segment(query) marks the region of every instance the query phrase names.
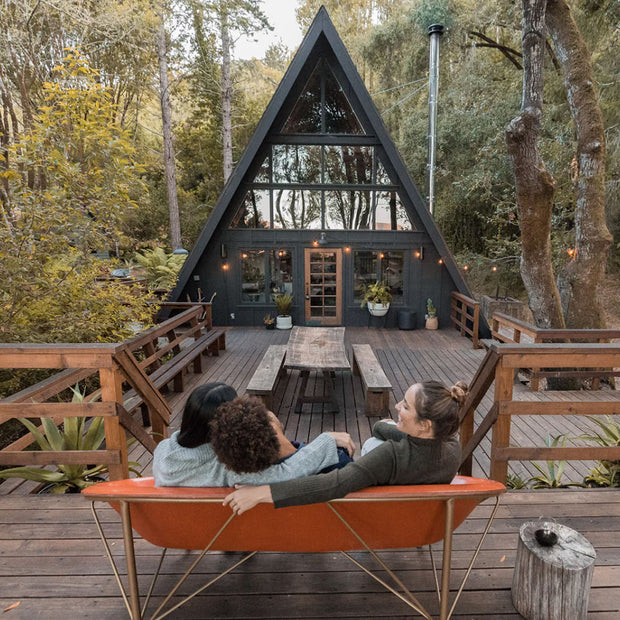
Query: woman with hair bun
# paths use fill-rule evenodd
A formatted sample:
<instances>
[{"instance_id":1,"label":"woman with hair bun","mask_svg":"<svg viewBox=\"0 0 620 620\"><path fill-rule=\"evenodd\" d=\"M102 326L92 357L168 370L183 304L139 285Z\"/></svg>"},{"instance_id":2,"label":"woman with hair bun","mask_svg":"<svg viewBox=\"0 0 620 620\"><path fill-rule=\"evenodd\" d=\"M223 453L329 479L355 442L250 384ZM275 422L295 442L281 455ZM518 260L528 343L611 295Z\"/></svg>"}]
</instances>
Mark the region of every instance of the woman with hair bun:
<instances>
[{"instance_id":1,"label":"woman with hair bun","mask_svg":"<svg viewBox=\"0 0 620 620\"><path fill-rule=\"evenodd\" d=\"M449 389L435 380L415 384L408 388L402 400L395 407L398 418L395 425L392 420L382 420L376 423L373 429L373 437L377 440L376 445L359 459L340 469L324 474L256 487L242 486L225 498L224 505L229 504L234 513L241 514L259 503L273 503L276 508L290 506L324 502L370 486L386 485L445 484L450 482L455 475L460 464L461 454L460 444L456 435L459 424L458 412L467 395L467 385L461 381Z\"/></svg>"}]
</instances>

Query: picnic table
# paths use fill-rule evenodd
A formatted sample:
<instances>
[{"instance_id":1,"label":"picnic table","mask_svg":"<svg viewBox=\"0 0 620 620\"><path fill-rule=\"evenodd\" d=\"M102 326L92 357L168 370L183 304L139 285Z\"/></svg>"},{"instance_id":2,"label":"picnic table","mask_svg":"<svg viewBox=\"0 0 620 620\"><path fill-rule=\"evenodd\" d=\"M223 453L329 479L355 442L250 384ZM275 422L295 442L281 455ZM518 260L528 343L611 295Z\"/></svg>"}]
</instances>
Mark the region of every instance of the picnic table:
<instances>
[{"instance_id":1,"label":"picnic table","mask_svg":"<svg viewBox=\"0 0 620 620\"><path fill-rule=\"evenodd\" d=\"M294 326L290 335L287 347L284 365L287 370L300 370L301 383L295 407L296 412L301 412L304 403L330 402L337 412L339 407L335 397L333 381L335 370L351 370L351 366L346 354L344 343L345 327L302 327ZM322 395L308 395L306 392L310 371L321 372L325 382L326 393Z\"/></svg>"}]
</instances>

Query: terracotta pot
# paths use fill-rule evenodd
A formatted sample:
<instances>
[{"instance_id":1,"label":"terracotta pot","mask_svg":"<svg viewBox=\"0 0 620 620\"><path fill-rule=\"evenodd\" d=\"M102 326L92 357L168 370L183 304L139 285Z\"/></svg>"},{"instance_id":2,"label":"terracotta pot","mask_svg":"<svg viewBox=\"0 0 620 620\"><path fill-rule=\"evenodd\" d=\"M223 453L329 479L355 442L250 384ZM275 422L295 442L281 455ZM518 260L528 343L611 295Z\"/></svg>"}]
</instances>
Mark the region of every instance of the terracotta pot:
<instances>
[{"instance_id":1,"label":"terracotta pot","mask_svg":"<svg viewBox=\"0 0 620 620\"><path fill-rule=\"evenodd\" d=\"M433 330L437 330L438 328L438 318L436 317L431 317L426 319L426 323L425 325L426 329Z\"/></svg>"}]
</instances>

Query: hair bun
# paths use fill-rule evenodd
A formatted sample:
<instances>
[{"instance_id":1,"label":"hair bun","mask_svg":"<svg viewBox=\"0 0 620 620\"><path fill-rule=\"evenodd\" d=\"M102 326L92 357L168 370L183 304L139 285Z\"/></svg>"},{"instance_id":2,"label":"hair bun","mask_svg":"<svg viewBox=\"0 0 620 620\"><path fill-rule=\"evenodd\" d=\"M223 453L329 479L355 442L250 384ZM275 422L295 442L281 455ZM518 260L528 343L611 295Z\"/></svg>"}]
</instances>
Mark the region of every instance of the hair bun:
<instances>
[{"instance_id":1,"label":"hair bun","mask_svg":"<svg viewBox=\"0 0 620 620\"><path fill-rule=\"evenodd\" d=\"M450 389L451 398L457 401L461 406L465 400L468 393L468 387L466 383L460 381L453 385Z\"/></svg>"}]
</instances>

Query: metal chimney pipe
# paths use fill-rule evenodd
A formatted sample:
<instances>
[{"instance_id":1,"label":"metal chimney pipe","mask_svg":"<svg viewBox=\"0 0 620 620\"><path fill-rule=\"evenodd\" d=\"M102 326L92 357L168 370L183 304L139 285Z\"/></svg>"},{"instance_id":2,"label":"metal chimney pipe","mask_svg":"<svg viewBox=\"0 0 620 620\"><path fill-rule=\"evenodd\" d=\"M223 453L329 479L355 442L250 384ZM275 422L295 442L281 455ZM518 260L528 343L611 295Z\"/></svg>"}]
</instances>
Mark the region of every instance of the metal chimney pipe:
<instances>
[{"instance_id":1,"label":"metal chimney pipe","mask_svg":"<svg viewBox=\"0 0 620 620\"><path fill-rule=\"evenodd\" d=\"M435 178L436 133L437 115L437 98L439 75L439 56L440 38L445 28L440 24L432 24L428 29L430 40L429 81L429 115L428 138L428 158L427 169L428 207L431 214L434 214L435 194L434 190Z\"/></svg>"}]
</instances>

